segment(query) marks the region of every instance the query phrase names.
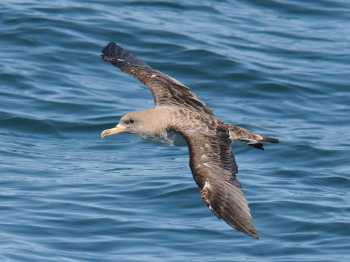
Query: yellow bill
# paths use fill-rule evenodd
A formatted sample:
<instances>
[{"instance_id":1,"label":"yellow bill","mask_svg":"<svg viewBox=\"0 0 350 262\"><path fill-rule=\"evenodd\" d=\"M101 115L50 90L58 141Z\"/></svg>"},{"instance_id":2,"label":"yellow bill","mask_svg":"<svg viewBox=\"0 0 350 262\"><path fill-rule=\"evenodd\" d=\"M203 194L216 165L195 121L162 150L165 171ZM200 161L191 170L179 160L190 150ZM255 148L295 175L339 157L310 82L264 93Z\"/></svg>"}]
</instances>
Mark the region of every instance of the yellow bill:
<instances>
[{"instance_id":1,"label":"yellow bill","mask_svg":"<svg viewBox=\"0 0 350 262\"><path fill-rule=\"evenodd\" d=\"M124 126L119 124L115 127L110 129L107 129L101 132L101 137L102 139L108 136L109 136L121 133L126 131L127 128Z\"/></svg>"}]
</instances>

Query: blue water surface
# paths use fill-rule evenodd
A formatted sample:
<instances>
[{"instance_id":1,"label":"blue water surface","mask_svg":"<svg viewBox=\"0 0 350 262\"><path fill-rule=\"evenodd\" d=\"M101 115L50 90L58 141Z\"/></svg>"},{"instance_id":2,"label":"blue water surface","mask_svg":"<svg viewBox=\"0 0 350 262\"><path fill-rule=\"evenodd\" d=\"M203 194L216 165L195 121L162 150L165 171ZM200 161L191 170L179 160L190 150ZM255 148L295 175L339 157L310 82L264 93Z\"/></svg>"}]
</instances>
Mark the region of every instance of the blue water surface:
<instances>
[{"instance_id":1,"label":"blue water surface","mask_svg":"<svg viewBox=\"0 0 350 262\"><path fill-rule=\"evenodd\" d=\"M160 262L201 261L265 261L269 262L292 261L321 262L350 261L350 122L350 2L346 0L299 1L293 0L155 1L61 0L54 1L2 0L0 4L0 196L0 261L77 262L84 261ZM151 94L138 82L101 61L100 50L110 41L115 41L128 48L154 67L178 79L193 89L214 111L219 118L280 139L280 144L267 146L265 151L254 150L243 145L233 145L239 167L239 177L250 206L261 240L255 240L232 229L213 215L202 203L188 165L188 151L186 147L176 147L142 140L134 136L126 135L100 141L99 132L114 125L128 111L141 110L154 106Z\"/></svg>"}]
</instances>

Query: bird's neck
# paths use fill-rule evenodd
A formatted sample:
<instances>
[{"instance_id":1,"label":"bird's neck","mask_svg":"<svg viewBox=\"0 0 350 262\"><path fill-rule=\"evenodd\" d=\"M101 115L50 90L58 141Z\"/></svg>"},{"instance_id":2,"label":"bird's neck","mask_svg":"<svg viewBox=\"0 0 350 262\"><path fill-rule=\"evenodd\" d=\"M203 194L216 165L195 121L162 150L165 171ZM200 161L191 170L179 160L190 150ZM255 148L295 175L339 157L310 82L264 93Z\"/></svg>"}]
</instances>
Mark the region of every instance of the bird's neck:
<instances>
[{"instance_id":1,"label":"bird's neck","mask_svg":"<svg viewBox=\"0 0 350 262\"><path fill-rule=\"evenodd\" d=\"M147 125L149 125L147 129L152 130L155 136L160 136L166 132L170 130L180 131L182 133L192 133L191 135L205 131L208 132L215 126L215 120L208 115L203 115L197 112L189 111L185 109L177 107L167 106L161 106L155 108L144 111L145 117L147 114Z\"/></svg>"},{"instance_id":2,"label":"bird's neck","mask_svg":"<svg viewBox=\"0 0 350 262\"><path fill-rule=\"evenodd\" d=\"M149 135L156 136L162 136L173 124L175 122L176 116L175 110L173 108L169 107L161 106L163 107L158 107L141 112L144 113L146 118L147 115L147 126L146 130L151 130L153 134Z\"/></svg>"}]
</instances>

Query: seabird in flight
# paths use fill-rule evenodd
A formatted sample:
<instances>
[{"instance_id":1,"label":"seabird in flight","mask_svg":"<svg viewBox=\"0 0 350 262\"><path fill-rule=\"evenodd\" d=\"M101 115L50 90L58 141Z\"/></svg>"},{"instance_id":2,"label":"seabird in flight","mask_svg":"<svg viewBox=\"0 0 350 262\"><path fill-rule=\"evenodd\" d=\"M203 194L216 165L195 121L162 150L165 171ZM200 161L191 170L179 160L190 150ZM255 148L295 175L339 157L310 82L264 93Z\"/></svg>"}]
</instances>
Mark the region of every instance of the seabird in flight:
<instances>
[{"instance_id":1,"label":"seabird in flight","mask_svg":"<svg viewBox=\"0 0 350 262\"><path fill-rule=\"evenodd\" d=\"M226 123L216 118L208 106L197 97L188 87L169 76L154 69L112 41L102 51L102 59L117 67L122 71L135 77L147 86L154 96L155 107L141 112L131 112L124 115L116 126L101 133L101 138L125 132L138 134L143 137L153 137L164 138L168 132L172 131L180 134L188 144L190 156L190 167L195 181L200 189L201 197L203 201L212 212L218 217L234 228L249 235L254 238L259 238L254 226L248 205L237 177L238 170L231 147L231 141L241 141L262 150L264 142L278 143L277 139L254 134L246 129Z\"/></svg>"}]
</instances>

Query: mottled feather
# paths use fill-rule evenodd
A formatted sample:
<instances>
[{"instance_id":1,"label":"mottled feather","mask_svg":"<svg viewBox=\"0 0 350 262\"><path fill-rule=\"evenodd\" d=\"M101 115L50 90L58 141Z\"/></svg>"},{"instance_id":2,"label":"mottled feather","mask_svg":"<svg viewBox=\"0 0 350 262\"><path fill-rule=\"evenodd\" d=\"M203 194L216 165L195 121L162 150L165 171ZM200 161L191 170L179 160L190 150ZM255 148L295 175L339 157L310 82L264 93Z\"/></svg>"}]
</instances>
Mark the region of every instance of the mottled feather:
<instances>
[{"instance_id":1,"label":"mottled feather","mask_svg":"<svg viewBox=\"0 0 350 262\"><path fill-rule=\"evenodd\" d=\"M240 188L240 184L236 175L238 169L230 146L231 142L228 131L222 123L216 122L217 125L212 129L204 133L193 132L184 125L185 120L183 120L177 125L173 127L184 136L189 146L190 154L190 165L194 179L201 190L203 201L213 212L218 218L222 219L232 227L249 235L255 238L259 238L254 227L248 204Z\"/></svg>"},{"instance_id":2,"label":"mottled feather","mask_svg":"<svg viewBox=\"0 0 350 262\"><path fill-rule=\"evenodd\" d=\"M133 127L133 132L150 135L163 134L171 130L179 133L186 139L190 153L190 165L194 179L201 191L202 200L217 217L223 220L232 227L258 239L257 233L254 227L248 204L241 189L237 176L238 170L231 147L231 142L237 140L242 141L257 148L263 149L263 142L278 143L277 139L262 136L251 132L246 129L224 123L216 119L209 108L187 87L178 81L165 74L153 69L131 53L111 41L102 51L102 58L106 61L117 67L122 71L135 77L150 88L156 105L154 109L138 112L129 113L127 117L132 117L134 124L138 123L140 128Z\"/></svg>"}]
</instances>

